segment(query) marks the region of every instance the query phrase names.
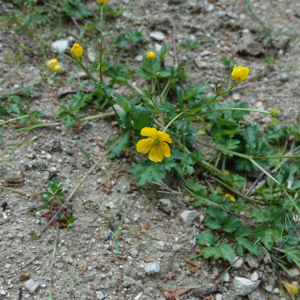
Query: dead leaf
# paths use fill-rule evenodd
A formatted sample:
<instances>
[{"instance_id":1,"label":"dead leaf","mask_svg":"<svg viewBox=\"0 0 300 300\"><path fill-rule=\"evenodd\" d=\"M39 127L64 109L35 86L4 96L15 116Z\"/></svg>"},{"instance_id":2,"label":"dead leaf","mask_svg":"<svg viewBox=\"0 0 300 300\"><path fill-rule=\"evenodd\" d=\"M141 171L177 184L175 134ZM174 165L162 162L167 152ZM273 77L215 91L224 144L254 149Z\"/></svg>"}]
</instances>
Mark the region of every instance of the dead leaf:
<instances>
[{"instance_id":1,"label":"dead leaf","mask_svg":"<svg viewBox=\"0 0 300 300\"><path fill-rule=\"evenodd\" d=\"M97 266L96 265L96 269L100 269L100 270L104 268L108 268L105 264L101 264Z\"/></svg>"},{"instance_id":2,"label":"dead leaf","mask_svg":"<svg viewBox=\"0 0 300 300\"><path fill-rule=\"evenodd\" d=\"M140 230L144 230L142 229L148 230L150 226L150 225L151 224L147 223L142 226L140 226Z\"/></svg>"},{"instance_id":3,"label":"dead leaf","mask_svg":"<svg viewBox=\"0 0 300 300\"><path fill-rule=\"evenodd\" d=\"M80 274L80 275L84 275L82 274L87 270L88 266L87 262L86 260L83 268Z\"/></svg>"}]
</instances>

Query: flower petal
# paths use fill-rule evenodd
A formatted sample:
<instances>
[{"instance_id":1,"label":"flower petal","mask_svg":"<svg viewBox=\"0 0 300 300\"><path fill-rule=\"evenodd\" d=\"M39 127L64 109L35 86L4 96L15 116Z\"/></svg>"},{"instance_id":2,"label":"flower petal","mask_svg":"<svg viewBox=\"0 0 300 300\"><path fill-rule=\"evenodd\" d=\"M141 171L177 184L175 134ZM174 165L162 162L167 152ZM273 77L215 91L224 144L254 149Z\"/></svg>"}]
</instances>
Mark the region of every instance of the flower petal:
<instances>
[{"instance_id":1,"label":"flower petal","mask_svg":"<svg viewBox=\"0 0 300 300\"><path fill-rule=\"evenodd\" d=\"M147 153L153 146L153 139L149 138L147 139L143 139L139 141L138 142L136 146L137 151L143 153Z\"/></svg>"},{"instance_id":2,"label":"flower petal","mask_svg":"<svg viewBox=\"0 0 300 300\"><path fill-rule=\"evenodd\" d=\"M157 137L157 130L154 128L146 127L141 130L141 135L144 136L148 136L154 139L158 138Z\"/></svg>"},{"instance_id":3,"label":"flower petal","mask_svg":"<svg viewBox=\"0 0 300 300\"><path fill-rule=\"evenodd\" d=\"M161 147L162 146L154 146L151 150L149 154L149 159L152 161L157 162L155 163L162 162L163 158L163 153Z\"/></svg>"},{"instance_id":4,"label":"flower petal","mask_svg":"<svg viewBox=\"0 0 300 300\"><path fill-rule=\"evenodd\" d=\"M169 145L165 142L162 142L162 149L165 157L169 157L171 156L170 149Z\"/></svg>"},{"instance_id":5,"label":"flower petal","mask_svg":"<svg viewBox=\"0 0 300 300\"><path fill-rule=\"evenodd\" d=\"M172 143L172 141L169 134L168 134L164 132L158 131L157 136L157 137L161 142L165 142Z\"/></svg>"}]
</instances>

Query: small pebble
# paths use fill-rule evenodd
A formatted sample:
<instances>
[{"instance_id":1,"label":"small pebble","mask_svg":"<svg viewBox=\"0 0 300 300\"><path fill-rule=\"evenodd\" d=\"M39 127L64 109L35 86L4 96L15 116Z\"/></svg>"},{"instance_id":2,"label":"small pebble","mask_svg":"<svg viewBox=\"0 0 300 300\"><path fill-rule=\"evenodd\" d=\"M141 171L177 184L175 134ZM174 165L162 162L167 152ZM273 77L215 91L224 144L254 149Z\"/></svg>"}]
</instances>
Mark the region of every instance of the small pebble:
<instances>
[{"instance_id":1,"label":"small pebble","mask_svg":"<svg viewBox=\"0 0 300 300\"><path fill-rule=\"evenodd\" d=\"M148 206L146 206L145 209L147 211L149 211L150 207Z\"/></svg>"}]
</instances>

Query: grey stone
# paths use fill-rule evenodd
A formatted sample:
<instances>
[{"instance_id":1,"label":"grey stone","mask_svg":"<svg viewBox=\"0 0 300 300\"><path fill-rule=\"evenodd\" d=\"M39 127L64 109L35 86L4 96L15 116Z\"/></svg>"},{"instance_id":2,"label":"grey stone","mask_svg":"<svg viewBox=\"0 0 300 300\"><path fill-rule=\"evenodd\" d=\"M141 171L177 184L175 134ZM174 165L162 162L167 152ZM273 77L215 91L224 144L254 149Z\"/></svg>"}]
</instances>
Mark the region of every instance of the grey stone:
<instances>
[{"instance_id":1,"label":"grey stone","mask_svg":"<svg viewBox=\"0 0 300 300\"><path fill-rule=\"evenodd\" d=\"M51 47L55 49L58 52L64 52L69 45L69 41L67 40L58 40L56 41L52 43L51 42Z\"/></svg>"},{"instance_id":2,"label":"grey stone","mask_svg":"<svg viewBox=\"0 0 300 300\"><path fill-rule=\"evenodd\" d=\"M244 262L243 258L236 256L238 257L235 257L233 261L235 262L232 264L233 269L234 268L238 268L242 267L242 266Z\"/></svg>"},{"instance_id":3,"label":"grey stone","mask_svg":"<svg viewBox=\"0 0 300 300\"><path fill-rule=\"evenodd\" d=\"M264 288L264 290L270 293L273 291L273 286L271 285L266 285L262 288Z\"/></svg>"},{"instance_id":4,"label":"grey stone","mask_svg":"<svg viewBox=\"0 0 300 300\"><path fill-rule=\"evenodd\" d=\"M95 145L90 148L92 151L94 155L98 155L99 154L101 150L99 146L97 145Z\"/></svg>"},{"instance_id":5,"label":"grey stone","mask_svg":"<svg viewBox=\"0 0 300 300\"><path fill-rule=\"evenodd\" d=\"M144 268L147 273L149 273L149 272L154 270L156 272L154 273L159 273L160 271L160 264L159 266L158 262L154 261L155 262L146 263Z\"/></svg>"},{"instance_id":6,"label":"grey stone","mask_svg":"<svg viewBox=\"0 0 300 300\"><path fill-rule=\"evenodd\" d=\"M104 294L100 291L96 291L96 296L98 300L101 300L105 298Z\"/></svg>"},{"instance_id":7,"label":"grey stone","mask_svg":"<svg viewBox=\"0 0 300 300\"><path fill-rule=\"evenodd\" d=\"M56 263L55 264L55 268L60 269L58 270L62 270L64 267L64 263L62 262L58 262Z\"/></svg>"},{"instance_id":8,"label":"grey stone","mask_svg":"<svg viewBox=\"0 0 300 300\"><path fill-rule=\"evenodd\" d=\"M134 251L130 251L132 252L130 253L132 257L135 257L133 258L137 257L138 253L138 251L136 250L132 250Z\"/></svg>"},{"instance_id":9,"label":"grey stone","mask_svg":"<svg viewBox=\"0 0 300 300\"><path fill-rule=\"evenodd\" d=\"M289 77L287 73L280 73L280 80L283 82L287 82L289 79Z\"/></svg>"},{"instance_id":10,"label":"grey stone","mask_svg":"<svg viewBox=\"0 0 300 300\"><path fill-rule=\"evenodd\" d=\"M251 254L247 254L246 258L245 259L246 264L248 264L251 268L252 269L256 269L260 266L259 261L260 263L260 258L256 256L252 256ZM264 107L260 107L259 109L264 110Z\"/></svg>"},{"instance_id":11,"label":"grey stone","mask_svg":"<svg viewBox=\"0 0 300 300\"><path fill-rule=\"evenodd\" d=\"M7 269L10 269L11 265L9 264L5 264L5 266L3 266Z\"/></svg>"},{"instance_id":12,"label":"grey stone","mask_svg":"<svg viewBox=\"0 0 300 300\"><path fill-rule=\"evenodd\" d=\"M235 277L234 280L234 289L237 295L242 295L244 296L249 294L253 292L259 285L261 281L253 282L250 280L246 278L240 277Z\"/></svg>"},{"instance_id":13,"label":"grey stone","mask_svg":"<svg viewBox=\"0 0 300 300\"><path fill-rule=\"evenodd\" d=\"M1 296L5 296L6 295L6 291L2 290L1 289L0 294Z\"/></svg>"},{"instance_id":14,"label":"grey stone","mask_svg":"<svg viewBox=\"0 0 300 300\"><path fill-rule=\"evenodd\" d=\"M158 41L162 41L166 38L164 34L163 33L159 31L154 31L156 32L151 32L150 35L150 37Z\"/></svg>"},{"instance_id":15,"label":"grey stone","mask_svg":"<svg viewBox=\"0 0 300 300\"><path fill-rule=\"evenodd\" d=\"M163 198L158 201L158 207L163 211L168 214L171 213L172 209L172 204L170 200L166 198Z\"/></svg>"},{"instance_id":16,"label":"grey stone","mask_svg":"<svg viewBox=\"0 0 300 300\"><path fill-rule=\"evenodd\" d=\"M194 61L196 65L199 69L203 69L207 67L207 62L203 61L202 61L201 57L197 57Z\"/></svg>"},{"instance_id":17,"label":"grey stone","mask_svg":"<svg viewBox=\"0 0 300 300\"><path fill-rule=\"evenodd\" d=\"M255 290L251 293L247 295L248 299L251 300L267 300L268 298L266 296L265 292L264 292L259 288Z\"/></svg>"},{"instance_id":18,"label":"grey stone","mask_svg":"<svg viewBox=\"0 0 300 300\"><path fill-rule=\"evenodd\" d=\"M287 47L290 41L290 38L287 36L282 35L280 36L279 36L274 39L273 39L271 43L273 47L279 50L279 49L283 49Z\"/></svg>"},{"instance_id":19,"label":"grey stone","mask_svg":"<svg viewBox=\"0 0 300 300\"><path fill-rule=\"evenodd\" d=\"M142 61L143 59L143 55L139 55L134 58L138 61Z\"/></svg>"},{"instance_id":20,"label":"grey stone","mask_svg":"<svg viewBox=\"0 0 300 300\"><path fill-rule=\"evenodd\" d=\"M252 34L249 32L245 33L244 33L242 38L239 40L237 52L241 55L259 56L263 54L264 54L264 50L263 50L261 45L253 39Z\"/></svg>"},{"instance_id":21,"label":"grey stone","mask_svg":"<svg viewBox=\"0 0 300 300\"><path fill-rule=\"evenodd\" d=\"M210 55L210 51L209 50L205 50L203 51L199 54L201 57L202 57Z\"/></svg>"},{"instance_id":22,"label":"grey stone","mask_svg":"<svg viewBox=\"0 0 300 300\"><path fill-rule=\"evenodd\" d=\"M183 220L187 225L191 223L198 217L198 213L194 210L193 211L189 210L185 210L185 211L180 214L180 215Z\"/></svg>"},{"instance_id":23,"label":"grey stone","mask_svg":"<svg viewBox=\"0 0 300 300\"><path fill-rule=\"evenodd\" d=\"M87 56L90 62L92 63L96 61L96 55L94 51L90 49L87 50L89 51L87 55Z\"/></svg>"},{"instance_id":24,"label":"grey stone","mask_svg":"<svg viewBox=\"0 0 300 300\"><path fill-rule=\"evenodd\" d=\"M35 292L40 285L40 283L36 282L35 282L31 279L25 282L25 284L26 289L31 293L31 294Z\"/></svg>"},{"instance_id":25,"label":"grey stone","mask_svg":"<svg viewBox=\"0 0 300 300\"><path fill-rule=\"evenodd\" d=\"M131 287L130 286L135 284L136 282L133 278L125 276L123 278L123 286L127 288L127 287Z\"/></svg>"},{"instance_id":26,"label":"grey stone","mask_svg":"<svg viewBox=\"0 0 300 300\"><path fill-rule=\"evenodd\" d=\"M230 276L228 272L227 272L222 276L224 276L223 279L224 282L229 282L230 280Z\"/></svg>"}]
</instances>

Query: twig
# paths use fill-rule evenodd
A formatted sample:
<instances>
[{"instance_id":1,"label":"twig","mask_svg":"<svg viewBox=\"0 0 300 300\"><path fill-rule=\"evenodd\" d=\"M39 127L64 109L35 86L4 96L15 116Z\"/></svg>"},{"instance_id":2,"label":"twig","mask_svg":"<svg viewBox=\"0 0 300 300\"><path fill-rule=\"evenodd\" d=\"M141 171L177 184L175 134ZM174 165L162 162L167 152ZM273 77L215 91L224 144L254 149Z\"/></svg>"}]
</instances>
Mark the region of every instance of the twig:
<instances>
[{"instance_id":1,"label":"twig","mask_svg":"<svg viewBox=\"0 0 300 300\"><path fill-rule=\"evenodd\" d=\"M258 177L247 191L245 194L245 196L248 196L252 190L257 184L261 179L263 177L264 173L262 172Z\"/></svg>"},{"instance_id":2,"label":"twig","mask_svg":"<svg viewBox=\"0 0 300 300\"><path fill-rule=\"evenodd\" d=\"M81 28L73 16L71 14L71 18L73 22L79 31L81 32Z\"/></svg>"},{"instance_id":3,"label":"twig","mask_svg":"<svg viewBox=\"0 0 300 300\"><path fill-rule=\"evenodd\" d=\"M12 69L4 78L0 83L1 86L13 72L14 73L18 68L20 68L23 63L22 61L18 66Z\"/></svg>"},{"instance_id":4,"label":"twig","mask_svg":"<svg viewBox=\"0 0 300 300\"><path fill-rule=\"evenodd\" d=\"M80 187L82 184L87 178L90 174L101 162L105 157L105 156L109 154L109 153L116 145L120 140L119 138L103 155L90 169L86 174L82 180L79 183L70 195L66 200L66 201L70 201L70 200L74 195Z\"/></svg>"},{"instance_id":5,"label":"twig","mask_svg":"<svg viewBox=\"0 0 300 300\"><path fill-rule=\"evenodd\" d=\"M54 264L56 249L58 237L59 229L59 222L56 223L58 223L57 226L57 231L56 238L54 243L53 254L51 264L50 279L50 289L51 289L53 281L53 274Z\"/></svg>"},{"instance_id":6,"label":"twig","mask_svg":"<svg viewBox=\"0 0 300 300\"><path fill-rule=\"evenodd\" d=\"M175 69L177 69L178 65L177 55L176 48L176 24L174 24L173 33L173 47L174 57Z\"/></svg>"},{"instance_id":7,"label":"twig","mask_svg":"<svg viewBox=\"0 0 300 300\"><path fill-rule=\"evenodd\" d=\"M45 231L52 222L57 215L59 214L63 206L60 207L60 208L56 213L51 219L45 227L41 230L41 234Z\"/></svg>"},{"instance_id":8,"label":"twig","mask_svg":"<svg viewBox=\"0 0 300 300\"><path fill-rule=\"evenodd\" d=\"M2 187L4 186L0 185L0 188L14 192L15 192L26 195L29 193L25 192L24 192L13 189L6 187Z\"/></svg>"},{"instance_id":9,"label":"twig","mask_svg":"<svg viewBox=\"0 0 300 300\"><path fill-rule=\"evenodd\" d=\"M36 256L34 257L27 262L26 264L21 267L21 269L22 269L28 265L30 263L36 258L38 257Z\"/></svg>"}]
</instances>

